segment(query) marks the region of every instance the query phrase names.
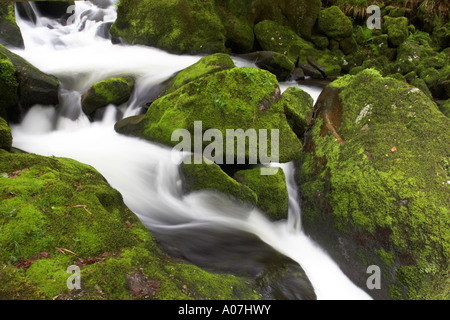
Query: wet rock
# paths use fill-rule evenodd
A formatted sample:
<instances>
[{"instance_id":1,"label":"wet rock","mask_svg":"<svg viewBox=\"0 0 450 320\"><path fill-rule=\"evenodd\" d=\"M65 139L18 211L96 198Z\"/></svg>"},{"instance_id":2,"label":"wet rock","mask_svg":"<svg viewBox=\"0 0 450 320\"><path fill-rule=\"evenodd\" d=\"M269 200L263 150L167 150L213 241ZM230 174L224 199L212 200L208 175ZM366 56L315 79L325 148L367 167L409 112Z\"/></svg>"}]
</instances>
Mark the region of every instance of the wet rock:
<instances>
[{"instance_id":1,"label":"wet rock","mask_svg":"<svg viewBox=\"0 0 450 320\"><path fill-rule=\"evenodd\" d=\"M289 197L286 185L286 178L282 168L273 168L277 173L270 175L262 175L260 167L255 169L241 170L236 172L233 176L234 179L241 184L247 187L255 193L257 198L256 207L262 211L268 218L274 221L278 220L287 219L289 201Z\"/></svg>"},{"instance_id":2,"label":"wet rock","mask_svg":"<svg viewBox=\"0 0 450 320\"><path fill-rule=\"evenodd\" d=\"M0 45L6 46L10 46L18 48L24 48L24 44L22 36L20 29L16 23L15 19L14 2L12 1L0 2Z\"/></svg>"},{"instance_id":3,"label":"wet rock","mask_svg":"<svg viewBox=\"0 0 450 320\"><path fill-rule=\"evenodd\" d=\"M129 100L134 88L134 78L130 77L121 77L117 78L113 78L102 81L95 84L82 96L82 109L85 114L90 115L94 113L98 109L111 105L119 106Z\"/></svg>"},{"instance_id":4,"label":"wet rock","mask_svg":"<svg viewBox=\"0 0 450 320\"><path fill-rule=\"evenodd\" d=\"M44 73L32 65L22 58L0 45L0 54L6 55L14 67L16 71L15 75L18 86L17 92L18 96L18 106L21 108L10 108L9 112L10 120L17 121L28 109L37 104L55 106L59 103L58 89L60 84L56 77Z\"/></svg>"}]
</instances>

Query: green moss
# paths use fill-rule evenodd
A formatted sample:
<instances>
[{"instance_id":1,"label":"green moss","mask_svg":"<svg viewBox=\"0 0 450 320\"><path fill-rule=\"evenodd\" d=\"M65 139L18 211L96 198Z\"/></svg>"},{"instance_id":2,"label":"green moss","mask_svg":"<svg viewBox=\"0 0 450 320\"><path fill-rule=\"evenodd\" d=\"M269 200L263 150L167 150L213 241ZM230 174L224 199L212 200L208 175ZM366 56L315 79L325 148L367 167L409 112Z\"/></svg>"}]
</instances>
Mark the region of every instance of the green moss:
<instances>
[{"instance_id":1,"label":"green moss","mask_svg":"<svg viewBox=\"0 0 450 320\"><path fill-rule=\"evenodd\" d=\"M124 204L121 195L109 186L105 179L92 168L69 159L57 158L47 158L30 154L10 153L0 149L0 244L2 251L0 258L1 299L110 299L196 299L213 299L260 298L254 291L254 280L226 275L210 274L196 267L175 262L162 252L148 230ZM72 274L67 273L68 266L80 266L81 290L70 291L67 287L67 281ZM144 285L144 294L133 288L133 280ZM188 292L184 287L184 283L196 289ZM240 297L230 286L239 287ZM203 291L196 287L213 289ZM193 276L184 270L192 270Z\"/></svg>"},{"instance_id":2,"label":"green moss","mask_svg":"<svg viewBox=\"0 0 450 320\"><path fill-rule=\"evenodd\" d=\"M304 133L307 129L309 125L309 122L312 116L314 100L308 93L299 88L289 87L283 94L282 98L279 103L283 106L287 119L292 129L297 135L300 138L302 138Z\"/></svg>"},{"instance_id":3,"label":"green moss","mask_svg":"<svg viewBox=\"0 0 450 320\"><path fill-rule=\"evenodd\" d=\"M229 176L216 164L204 158L201 164L194 163L196 157L192 156L189 163L185 163L181 165L181 169L183 180L183 187L189 192L202 191L206 190L216 192L220 192L225 195L230 196L234 199L236 199L246 204L256 205L258 197L251 189L237 182Z\"/></svg>"},{"instance_id":4,"label":"green moss","mask_svg":"<svg viewBox=\"0 0 450 320\"><path fill-rule=\"evenodd\" d=\"M235 173L233 177L244 186L246 186L256 193L258 201L256 206L267 216L273 220L277 220L286 219L287 217L289 201L289 197L286 185L286 178L283 171L280 167L275 175L261 175L261 170L257 167L256 169L242 170Z\"/></svg>"},{"instance_id":5,"label":"green moss","mask_svg":"<svg viewBox=\"0 0 450 320\"><path fill-rule=\"evenodd\" d=\"M447 99L439 108L442 113L448 117L450 116L450 99Z\"/></svg>"},{"instance_id":6,"label":"green moss","mask_svg":"<svg viewBox=\"0 0 450 320\"><path fill-rule=\"evenodd\" d=\"M4 119L0 117L0 149L4 149L8 151L11 150L12 144L12 138L11 131L8 125Z\"/></svg>"},{"instance_id":7,"label":"green moss","mask_svg":"<svg viewBox=\"0 0 450 320\"><path fill-rule=\"evenodd\" d=\"M118 6L118 18L111 28L112 35L121 38L129 43L153 46L175 53L182 53L195 54L204 53L225 52L225 30L215 10L214 1L210 0L204 1L200 0L190 1L185 0L167 1L146 0L136 3L130 0L122 0Z\"/></svg>"},{"instance_id":8,"label":"green moss","mask_svg":"<svg viewBox=\"0 0 450 320\"><path fill-rule=\"evenodd\" d=\"M321 10L319 14L317 24L319 31L331 38L336 39L343 39L351 36L352 34L353 28L351 20L336 6L332 6Z\"/></svg>"},{"instance_id":9,"label":"green moss","mask_svg":"<svg viewBox=\"0 0 450 320\"><path fill-rule=\"evenodd\" d=\"M157 100L150 107L142 124L142 131L137 135L143 138L170 146L176 146L180 142L171 140L173 132L177 129L187 129L194 138L194 123L201 121L203 133L209 129L216 129L220 131L224 140L223 152L232 152L226 148L227 129L244 130L254 129L259 138L260 130L267 130L268 140L267 146L271 146L271 130L279 130L279 150L273 154L268 150L268 157L279 155L279 161L283 162L298 158L302 148L300 142L291 129L287 121L282 106L276 103L279 98L279 92L278 83L275 76L266 71L253 68L234 68L229 70L222 71L187 84L176 91ZM245 157L247 161L251 151L246 143ZM203 141L203 148L209 146L211 142ZM216 150L217 158L221 157L220 150ZM234 151L235 157L239 156L236 147ZM261 145L258 138L257 149Z\"/></svg>"},{"instance_id":10,"label":"green moss","mask_svg":"<svg viewBox=\"0 0 450 320\"><path fill-rule=\"evenodd\" d=\"M385 21L383 26L386 30L386 32L389 36L389 40L394 46L398 46L402 43L408 38L409 34L408 23L408 19L404 17L399 17L395 18L389 17L384 17Z\"/></svg>"},{"instance_id":11,"label":"green moss","mask_svg":"<svg viewBox=\"0 0 450 320\"><path fill-rule=\"evenodd\" d=\"M369 257L376 251L388 269L407 264L414 270L411 274L396 278L393 283L404 285L409 299L420 298L432 298L446 293L442 280L443 275L448 272L449 243L450 239L449 227L448 173L444 164L448 162L450 142L445 128L449 125L448 119L438 112L435 104L419 90L393 78L383 78L376 70L365 70L354 76L347 76L333 83L332 87L339 90L340 105L344 107L339 122L332 122L337 133L332 133L323 120L317 121L310 133L314 146L312 154L303 156L303 166L300 172L301 186L306 211L305 224L313 223L326 224L326 217L321 211L332 212L334 228L338 234L353 237L366 233L361 249L366 251ZM372 257L372 264L379 258ZM440 290L429 290L430 286ZM408 261L403 257L411 257Z\"/></svg>"},{"instance_id":12,"label":"green moss","mask_svg":"<svg viewBox=\"0 0 450 320\"><path fill-rule=\"evenodd\" d=\"M311 62L315 65L320 66L321 72L317 71L317 77L322 78L322 71L326 77L336 77L340 75L341 68L337 60L337 56L333 54L328 50L324 50L324 51L316 49L312 43L305 40L299 36L290 28L270 20L266 20L255 25L255 34L257 39L263 50L277 52L285 55L294 63L310 64Z\"/></svg>"},{"instance_id":13,"label":"green moss","mask_svg":"<svg viewBox=\"0 0 450 320\"><path fill-rule=\"evenodd\" d=\"M229 55L221 53L217 53L205 57L201 59L196 63L183 70L176 75L165 87L162 91L160 95L164 95L169 94L175 91L184 85L211 74L236 67L233 61Z\"/></svg>"},{"instance_id":14,"label":"green moss","mask_svg":"<svg viewBox=\"0 0 450 320\"><path fill-rule=\"evenodd\" d=\"M254 29L257 41L265 51L272 51L284 54L292 61L295 62L304 50L313 48L313 44L304 40L294 32L291 28L270 20L265 20L255 25Z\"/></svg>"},{"instance_id":15,"label":"green moss","mask_svg":"<svg viewBox=\"0 0 450 320\"><path fill-rule=\"evenodd\" d=\"M82 96L82 107L84 112L89 115L98 109L113 104L118 106L128 101L134 88L135 80L131 77L120 77L118 78L113 78L102 81L95 84Z\"/></svg>"},{"instance_id":16,"label":"green moss","mask_svg":"<svg viewBox=\"0 0 450 320\"><path fill-rule=\"evenodd\" d=\"M2 97L0 101L0 116L4 116L6 112L6 109L17 104L18 83L15 76L16 71L13 65L6 55L0 52L0 93Z\"/></svg>"}]
</instances>

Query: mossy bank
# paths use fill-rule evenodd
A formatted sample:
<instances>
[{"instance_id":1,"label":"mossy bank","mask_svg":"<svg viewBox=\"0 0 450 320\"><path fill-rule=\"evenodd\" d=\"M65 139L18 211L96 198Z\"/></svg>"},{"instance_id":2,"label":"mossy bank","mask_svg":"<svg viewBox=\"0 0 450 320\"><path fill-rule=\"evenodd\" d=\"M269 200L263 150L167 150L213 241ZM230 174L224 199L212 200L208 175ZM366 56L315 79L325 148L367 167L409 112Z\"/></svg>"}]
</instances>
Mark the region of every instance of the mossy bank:
<instances>
[{"instance_id":1,"label":"mossy bank","mask_svg":"<svg viewBox=\"0 0 450 320\"><path fill-rule=\"evenodd\" d=\"M44 157L30 154L0 150L0 216L1 278L0 298L9 300L52 299L108 300L149 299L171 300L178 299L259 299L253 280L234 276L209 273L193 265L169 257L161 251L152 235L124 204L121 195L109 186L106 180L94 169L69 159ZM66 273L70 265L80 267L81 290L68 290L67 280L74 273Z\"/></svg>"}]
</instances>

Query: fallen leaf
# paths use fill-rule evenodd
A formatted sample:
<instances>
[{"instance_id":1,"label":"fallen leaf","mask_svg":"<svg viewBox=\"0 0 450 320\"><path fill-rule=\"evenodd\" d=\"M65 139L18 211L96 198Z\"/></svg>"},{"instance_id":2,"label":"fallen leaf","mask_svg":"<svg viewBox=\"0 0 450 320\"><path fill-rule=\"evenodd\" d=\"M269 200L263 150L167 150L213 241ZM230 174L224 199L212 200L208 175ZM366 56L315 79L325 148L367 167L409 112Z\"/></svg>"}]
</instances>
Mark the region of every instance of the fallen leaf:
<instances>
[{"instance_id":1,"label":"fallen leaf","mask_svg":"<svg viewBox=\"0 0 450 320\"><path fill-rule=\"evenodd\" d=\"M391 147L391 152L393 153L397 151L397 147L395 145L392 149Z\"/></svg>"}]
</instances>

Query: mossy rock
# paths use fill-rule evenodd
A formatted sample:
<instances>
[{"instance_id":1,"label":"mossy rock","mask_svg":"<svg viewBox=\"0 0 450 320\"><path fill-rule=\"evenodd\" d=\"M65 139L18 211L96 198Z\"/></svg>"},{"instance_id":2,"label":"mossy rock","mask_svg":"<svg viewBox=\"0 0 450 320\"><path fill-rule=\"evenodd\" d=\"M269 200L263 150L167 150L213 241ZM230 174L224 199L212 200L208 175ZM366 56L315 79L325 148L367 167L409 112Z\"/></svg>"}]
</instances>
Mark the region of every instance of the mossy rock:
<instances>
[{"instance_id":1,"label":"mossy rock","mask_svg":"<svg viewBox=\"0 0 450 320\"><path fill-rule=\"evenodd\" d=\"M276 170L276 174L268 175L262 175L260 167L254 169L242 170L237 172L233 175L234 179L244 186L248 187L251 190L257 195L257 203L256 207L260 209L268 218L275 221L278 220L287 219L287 216L289 204L289 197L286 184L286 178L282 168L273 168Z\"/></svg>"},{"instance_id":2,"label":"mossy rock","mask_svg":"<svg viewBox=\"0 0 450 320\"><path fill-rule=\"evenodd\" d=\"M188 83L172 93L164 96L153 103L147 112L144 119L139 122L140 131L136 136L171 147L177 147L181 142L172 140L174 134L178 129L182 129L184 134L189 134L188 141L181 141L194 147L194 138L200 138L196 132L195 124L200 123L199 131L202 135L210 129L215 129L222 135L223 145L220 141L215 143L215 150L214 161L221 164L228 163L229 158L249 160L253 155L255 149L249 147L253 144L258 151L257 162L261 161L261 154L267 151L267 157L278 157L280 162L288 162L298 158L302 149L301 143L290 127L285 115L283 106L277 103L282 98L276 77L268 71L252 68L233 68L209 75ZM252 139L252 143L246 143L245 150L242 154L237 151L237 146L233 149L226 147L227 131L234 130L236 135L240 136L239 130ZM272 130L278 130L279 136L279 148L271 153L272 138ZM202 150L211 147L211 142L202 141ZM262 131L267 133L267 144L260 139Z\"/></svg>"},{"instance_id":3,"label":"mossy rock","mask_svg":"<svg viewBox=\"0 0 450 320\"><path fill-rule=\"evenodd\" d=\"M439 106L440 111L445 115L448 117L450 117L450 99L447 99L446 101Z\"/></svg>"},{"instance_id":4,"label":"mossy rock","mask_svg":"<svg viewBox=\"0 0 450 320\"><path fill-rule=\"evenodd\" d=\"M200 155L195 155L185 158L180 167L181 175L183 183L183 188L186 193L190 193L200 191L218 192L224 196L229 198L234 201L238 201L241 205L253 207L257 204L258 198L257 194L248 187L236 181L223 171L220 166L205 158Z\"/></svg>"},{"instance_id":5,"label":"mossy rock","mask_svg":"<svg viewBox=\"0 0 450 320\"><path fill-rule=\"evenodd\" d=\"M118 78L112 78L96 83L83 95L81 100L83 112L88 115L92 114L97 110L112 104L112 105L119 106L125 103L129 100L134 88L135 81L133 77L120 77Z\"/></svg>"},{"instance_id":6,"label":"mossy rock","mask_svg":"<svg viewBox=\"0 0 450 320\"><path fill-rule=\"evenodd\" d=\"M306 146L299 169L299 180L303 210L303 225L307 233L311 235L328 250L348 276L363 288L366 287L367 275L365 271L369 265L378 265L382 270L381 289L368 292L379 299L448 299L450 295L448 281L450 248L449 201L449 159L450 141L447 132L450 120L439 111L435 103L420 90L405 83L389 77L383 78L377 70L367 69L354 76L346 76L330 84L321 103L317 103L318 116L305 141Z\"/></svg>"},{"instance_id":7,"label":"mossy rock","mask_svg":"<svg viewBox=\"0 0 450 320\"><path fill-rule=\"evenodd\" d=\"M306 65L314 69L313 76L317 78L332 77L340 76L341 68L335 55L328 50L317 50L312 43L303 39L294 32L290 27L282 25L274 21L269 20L265 20L255 25L255 34L258 41L263 50L277 52L287 56L293 63Z\"/></svg>"},{"instance_id":8,"label":"mossy rock","mask_svg":"<svg viewBox=\"0 0 450 320\"><path fill-rule=\"evenodd\" d=\"M0 104L0 116L7 117L7 110L11 107L17 105L18 101L18 84L17 80L15 76L16 70L11 62L6 55L0 52L0 93L1 97Z\"/></svg>"},{"instance_id":9,"label":"mossy rock","mask_svg":"<svg viewBox=\"0 0 450 320\"><path fill-rule=\"evenodd\" d=\"M216 12L213 0L188 0L165 1L153 0L145 0L137 2L130 0L121 0L118 6L118 18L112 26L110 31L112 36L123 39L126 43L153 46L173 53L202 54L208 54L220 52L226 52L225 41L225 28Z\"/></svg>"},{"instance_id":10,"label":"mossy rock","mask_svg":"<svg viewBox=\"0 0 450 320\"><path fill-rule=\"evenodd\" d=\"M280 53L268 51L258 51L247 54L241 55L238 57L254 62L257 67L266 70L270 72L276 76L278 81L285 81L289 79L291 75L295 68L295 64L285 55Z\"/></svg>"},{"instance_id":11,"label":"mossy rock","mask_svg":"<svg viewBox=\"0 0 450 320\"><path fill-rule=\"evenodd\" d=\"M306 92L300 88L290 87L283 94L282 98L279 103L283 106L287 119L292 129L300 139L303 139L303 136L307 129L309 125L313 115L313 109L314 101L312 97Z\"/></svg>"},{"instance_id":12,"label":"mossy rock","mask_svg":"<svg viewBox=\"0 0 450 320\"><path fill-rule=\"evenodd\" d=\"M22 36L20 29L16 23L15 14L14 1L4 1L0 3L0 45L7 46L12 46L18 48L24 48L24 44Z\"/></svg>"},{"instance_id":13,"label":"mossy rock","mask_svg":"<svg viewBox=\"0 0 450 320\"><path fill-rule=\"evenodd\" d=\"M271 51L281 53L287 56L291 61L296 62L299 56L307 49L312 49L313 45L299 36L289 27L272 20L264 20L255 25L255 29L254 29L256 38L260 46L266 51Z\"/></svg>"},{"instance_id":14,"label":"mossy rock","mask_svg":"<svg viewBox=\"0 0 450 320\"><path fill-rule=\"evenodd\" d=\"M213 74L220 71L231 69L236 67L233 60L228 54L220 53L216 53L202 58L196 63L190 66L176 74L164 87L159 94L160 97L171 93L175 91L186 84L201 78L208 75Z\"/></svg>"},{"instance_id":15,"label":"mossy rock","mask_svg":"<svg viewBox=\"0 0 450 320\"><path fill-rule=\"evenodd\" d=\"M353 25L350 19L336 6L331 6L331 7L323 9L320 11L317 22L318 30L330 38L339 40L347 38L352 36L353 29Z\"/></svg>"},{"instance_id":16,"label":"mossy rock","mask_svg":"<svg viewBox=\"0 0 450 320\"><path fill-rule=\"evenodd\" d=\"M409 34L408 24L408 19L404 17L393 18L391 17L385 17L385 20L383 26L389 38L391 44L396 47L400 45L408 38Z\"/></svg>"},{"instance_id":17,"label":"mossy rock","mask_svg":"<svg viewBox=\"0 0 450 320\"><path fill-rule=\"evenodd\" d=\"M1 45L0 46L0 55L5 55L13 65L15 70L15 76L18 83L18 104L20 104L21 108L14 108L14 110L9 110L9 116L15 121L20 120L20 117L30 109L34 105L39 104L49 106L57 106L59 103L59 88L60 84L57 78L51 75L46 74L41 71L19 56L13 53Z\"/></svg>"},{"instance_id":18,"label":"mossy rock","mask_svg":"<svg viewBox=\"0 0 450 320\"><path fill-rule=\"evenodd\" d=\"M12 139L11 130L8 125L6 121L1 117L0 118L0 149L4 149L5 150L10 151L12 146Z\"/></svg>"},{"instance_id":19,"label":"mossy rock","mask_svg":"<svg viewBox=\"0 0 450 320\"><path fill-rule=\"evenodd\" d=\"M110 187L106 180L95 169L69 159L57 158L47 158L31 154L9 153L0 149L0 223L2 227L0 238L2 253L0 257L1 278L0 298L4 300L49 300L53 299L70 300L148 300L259 299L259 295L254 293L256 286L252 279L223 274L209 273L197 267L169 257L161 250L148 230L124 204L120 193ZM66 283L73 274L66 272L70 266L80 267L81 290L70 290Z\"/></svg>"}]
</instances>

